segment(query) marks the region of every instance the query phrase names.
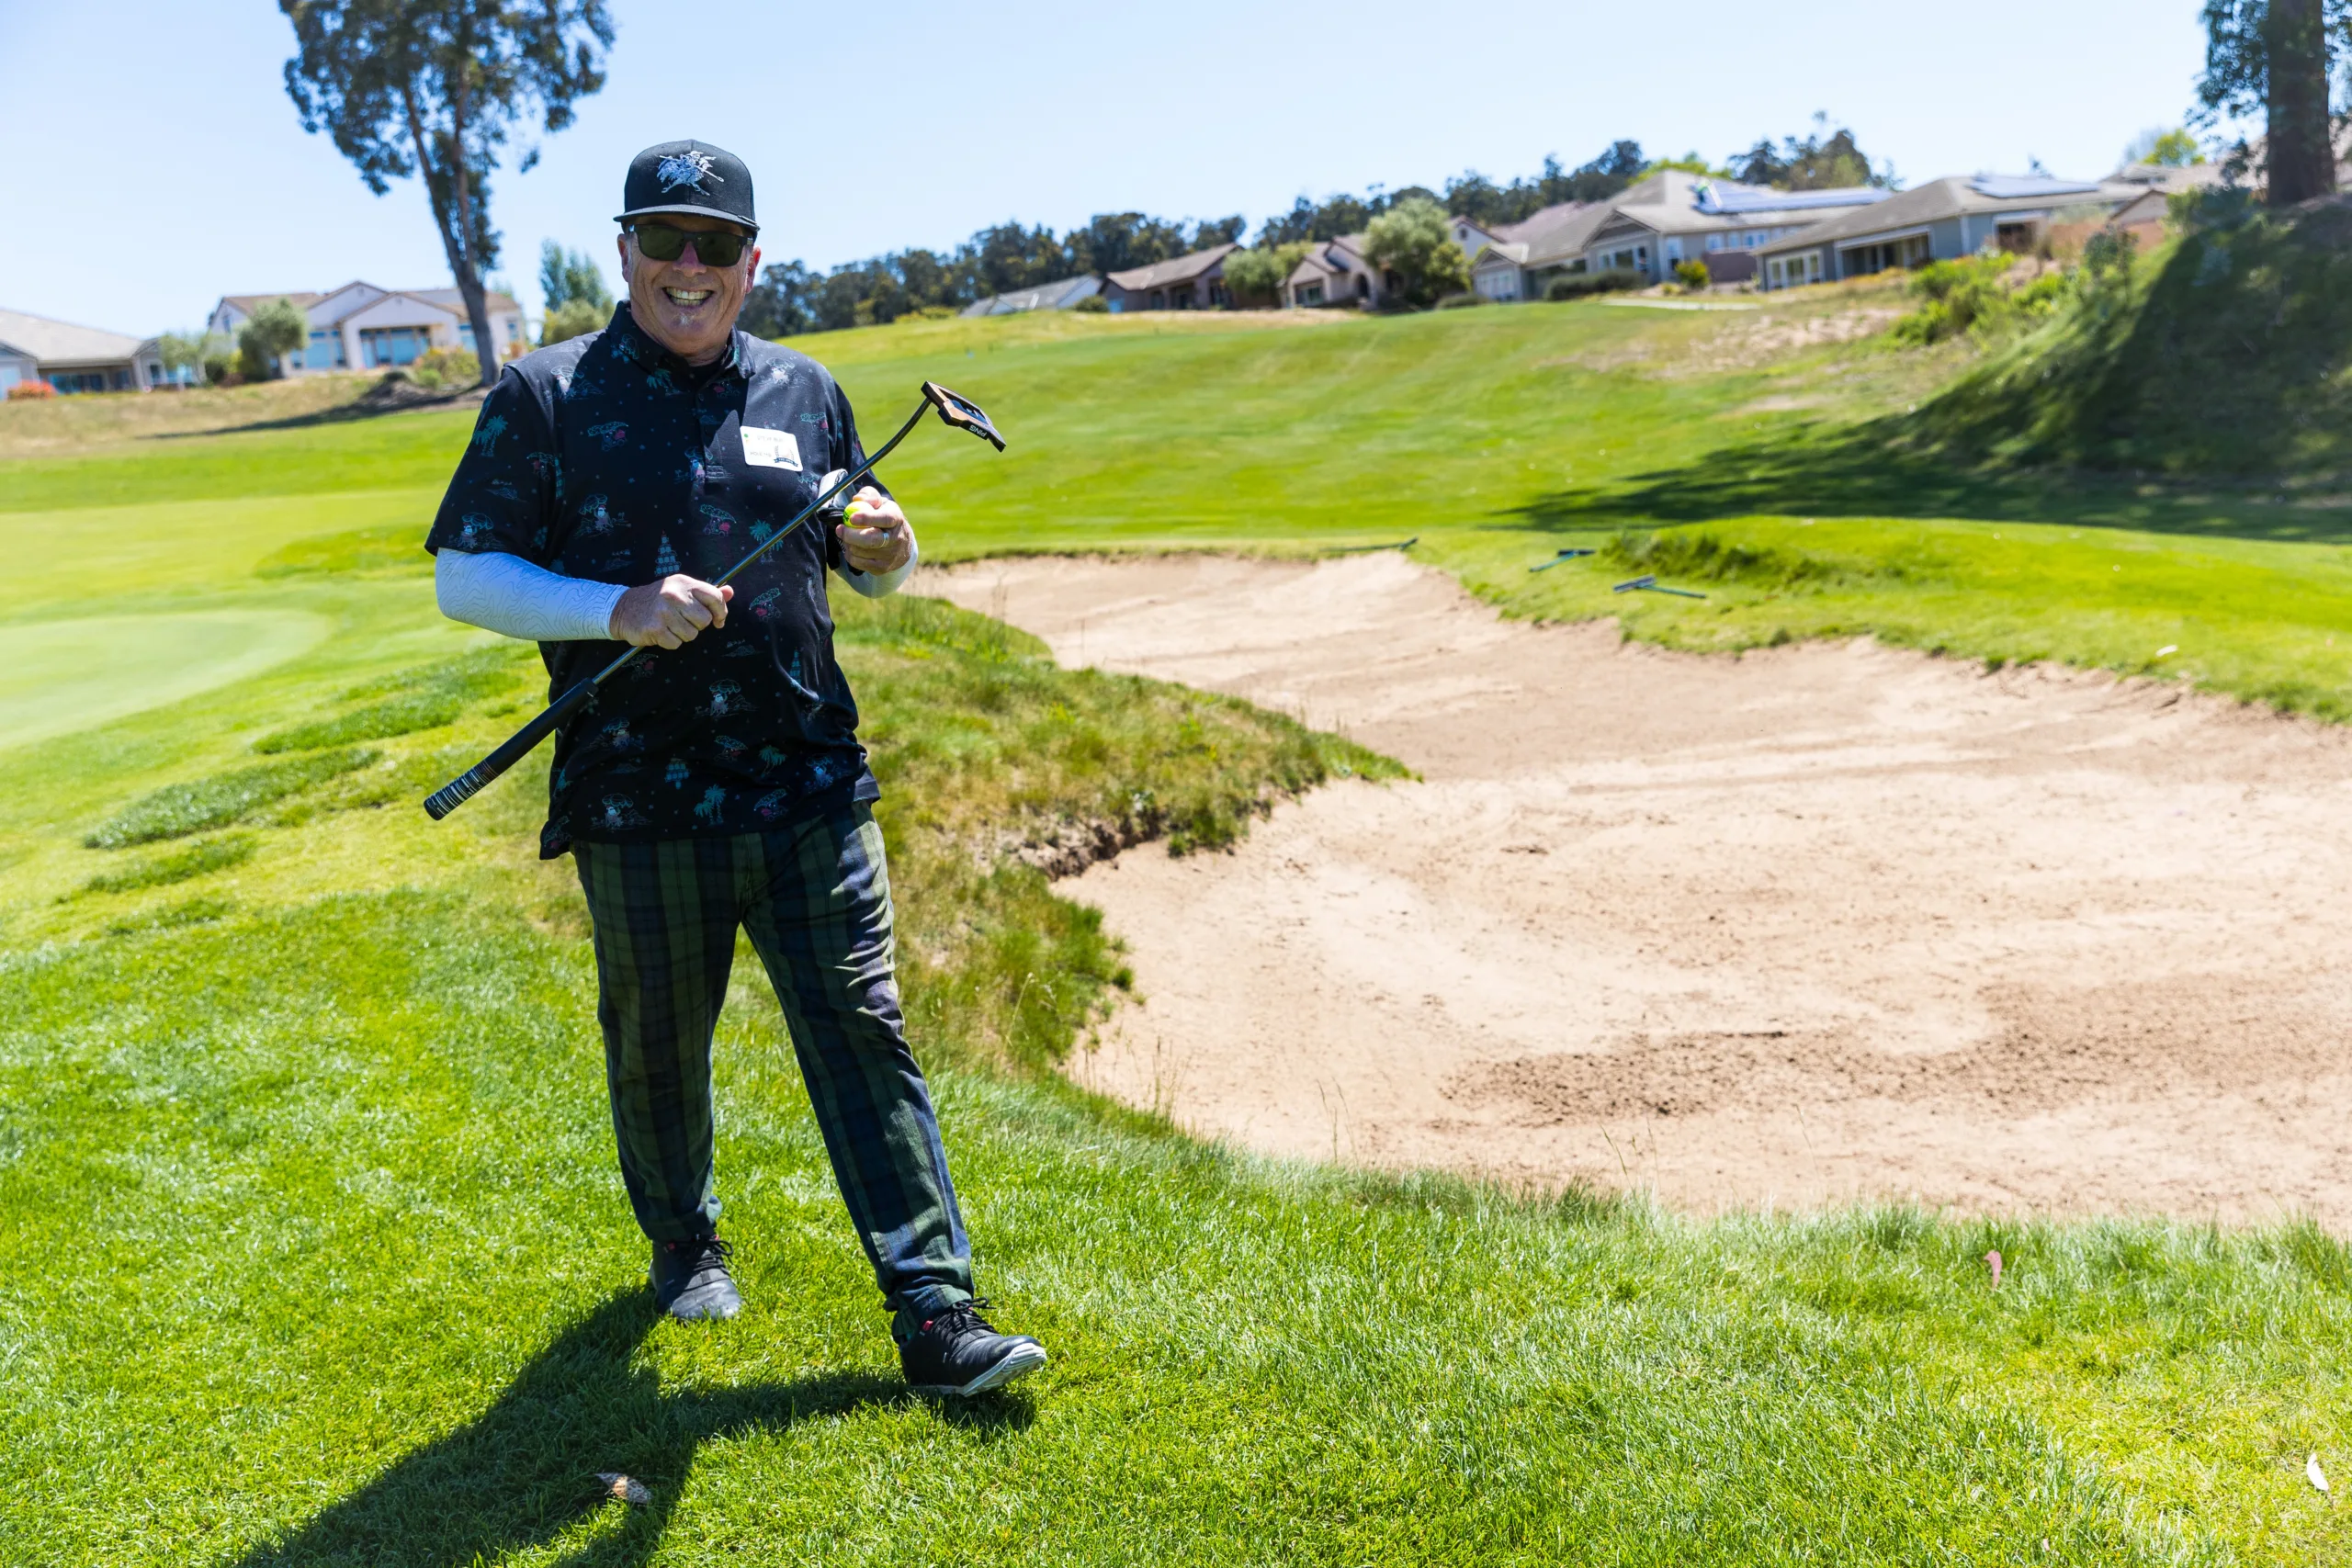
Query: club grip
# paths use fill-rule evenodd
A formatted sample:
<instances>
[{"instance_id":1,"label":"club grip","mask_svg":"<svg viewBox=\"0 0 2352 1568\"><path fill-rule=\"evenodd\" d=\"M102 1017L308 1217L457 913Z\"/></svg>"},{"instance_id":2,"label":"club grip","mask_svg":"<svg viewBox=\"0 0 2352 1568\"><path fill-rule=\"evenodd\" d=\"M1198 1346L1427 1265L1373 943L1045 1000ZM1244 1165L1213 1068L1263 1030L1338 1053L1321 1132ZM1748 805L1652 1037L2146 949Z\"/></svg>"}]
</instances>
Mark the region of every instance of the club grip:
<instances>
[{"instance_id":1,"label":"club grip","mask_svg":"<svg viewBox=\"0 0 2352 1568\"><path fill-rule=\"evenodd\" d=\"M556 701L474 766L426 798L423 806L430 818L437 822L517 763L593 696L596 682L584 679L564 693Z\"/></svg>"}]
</instances>

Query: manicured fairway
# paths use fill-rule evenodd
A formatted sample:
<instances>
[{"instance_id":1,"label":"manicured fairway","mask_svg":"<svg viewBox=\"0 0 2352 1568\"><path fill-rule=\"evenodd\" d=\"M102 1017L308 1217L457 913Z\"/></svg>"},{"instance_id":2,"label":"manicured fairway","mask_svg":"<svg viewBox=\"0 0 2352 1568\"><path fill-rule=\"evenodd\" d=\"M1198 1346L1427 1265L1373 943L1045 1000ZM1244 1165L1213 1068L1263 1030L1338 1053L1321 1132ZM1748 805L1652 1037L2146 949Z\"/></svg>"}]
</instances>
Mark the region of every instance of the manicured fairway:
<instances>
[{"instance_id":1,"label":"manicured fairway","mask_svg":"<svg viewBox=\"0 0 2352 1568\"><path fill-rule=\"evenodd\" d=\"M331 622L307 611L277 614L254 610L60 620L0 626L0 747L14 746L101 724L258 674L307 650L330 634Z\"/></svg>"},{"instance_id":2,"label":"manicured fairway","mask_svg":"<svg viewBox=\"0 0 2352 1568\"><path fill-rule=\"evenodd\" d=\"M17 559L72 558L195 665L211 616L332 626L324 640L232 682L0 753L0 1536L3 1564L941 1563L2307 1563L2343 1559L2352 1526L2302 1475L2307 1453L2352 1478L2352 1252L2309 1224L2229 1233L2186 1219L1958 1221L1893 1209L1696 1222L1620 1203L1255 1164L1079 1096L1042 1071L1125 981L1110 940L1020 858L1099 828L1214 848L1270 796L1383 761L1234 702L1054 666L1022 635L936 604L842 605L843 646L885 786L910 1016L937 1077L986 1288L1057 1359L1011 1396L941 1409L904 1394L772 1002L746 964L720 1037L722 1189L752 1309L708 1333L653 1321L610 1152L587 942L570 867L531 858L540 774L526 767L436 827L413 804L519 722L541 690L528 653L437 620L423 556L408 550L466 427L434 416L125 445L100 457L0 463L0 541ZM1403 536L1529 614L1627 610L1640 631L1699 643L1871 626L1971 654L2106 649L2131 669L2173 640L2202 680L2329 695L2336 544L2266 535L2259 505L2083 491L2017 538L2006 510L1951 524L1748 506L1698 525L1748 554L1679 547L1718 598L1691 611L1608 598L1609 572L1669 547L1631 538L1602 566L1527 574L1561 540L1674 520L1657 473L1702 467L1713 445L1903 396L1927 368L1860 345L1714 369L1716 321L1562 307L1260 331L1246 323L942 323L828 343L876 428L927 373L975 395L1015 439L1001 461L933 433L890 476L936 552L1193 542L1294 548ZM35 648L57 605L11 601L0 637ZM1651 493L1612 520L1558 499L1589 479L1597 494ZM641 1477L650 1506L597 1503L599 1471Z\"/></svg>"}]
</instances>

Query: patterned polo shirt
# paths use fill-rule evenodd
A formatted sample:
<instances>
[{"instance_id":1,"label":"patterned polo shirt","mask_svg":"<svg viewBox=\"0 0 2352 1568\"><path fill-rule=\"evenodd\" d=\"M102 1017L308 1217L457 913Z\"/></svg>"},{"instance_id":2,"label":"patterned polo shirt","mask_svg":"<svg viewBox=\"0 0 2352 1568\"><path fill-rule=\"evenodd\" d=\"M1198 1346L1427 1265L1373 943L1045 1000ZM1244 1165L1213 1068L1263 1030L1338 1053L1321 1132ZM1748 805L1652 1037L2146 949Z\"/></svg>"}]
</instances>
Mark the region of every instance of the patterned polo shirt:
<instances>
[{"instance_id":1,"label":"patterned polo shirt","mask_svg":"<svg viewBox=\"0 0 2352 1568\"><path fill-rule=\"evenodd\" d=\"M692 367L639 330L624 302L605 330L537 351L509 366L486 400L428 537L426 549L509 553L566 576L635 586L677 572L714 580L816 497L823 475L864 461L849 401L828 372L804 355L737 331L717 365ZM777 826L821 799L875 800L879 793L856 737L858 711L834 654L825 575L840 553L831 527L820 517L804 525L734 582L728 622L676 649L647 649L557 733L542 857L560 856L574 840L616 842L743 833ZM617 657L625 644L601 640L541 643L553 697Z\"/></svg>"}]
</instances>

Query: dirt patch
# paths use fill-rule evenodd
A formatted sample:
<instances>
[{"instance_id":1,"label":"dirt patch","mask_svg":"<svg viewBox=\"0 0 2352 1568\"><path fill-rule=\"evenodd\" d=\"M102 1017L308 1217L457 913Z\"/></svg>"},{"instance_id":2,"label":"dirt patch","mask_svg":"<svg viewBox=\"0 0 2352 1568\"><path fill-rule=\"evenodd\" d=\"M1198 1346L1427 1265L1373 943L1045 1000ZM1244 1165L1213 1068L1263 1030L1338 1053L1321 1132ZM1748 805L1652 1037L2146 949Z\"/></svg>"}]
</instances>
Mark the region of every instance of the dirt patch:
<instances>
[{"instance_id":1,"label":"dirt patch","mask_svg":"<svg viewBox=\"0 0 2352 1568\"><path fill-rule=\"evenodd\" d=\"M1144 846L1066 882L1130 942L1144 1001L1117 1014L1072 1075L1194 1129L1280 1154L1642 1188L1698 1210L1894 1196L1969 1209L2148 1210L2255 1220L2294 1210L2352 1225L2352 992L2337 951L2352 902L2352 737L2154 683L2036 666L1996 672L1856 641L1704 659L1622 643L1611 627L1507 624L1441 575L1383 554L1311 565L1193 557L985 563L931 577L928 588L1036 632L1063 658L1238 694L1401 757L1425 783L1338 785L1277 809L1236 853L1173 859Z\"/></svg>"}]
</instances>

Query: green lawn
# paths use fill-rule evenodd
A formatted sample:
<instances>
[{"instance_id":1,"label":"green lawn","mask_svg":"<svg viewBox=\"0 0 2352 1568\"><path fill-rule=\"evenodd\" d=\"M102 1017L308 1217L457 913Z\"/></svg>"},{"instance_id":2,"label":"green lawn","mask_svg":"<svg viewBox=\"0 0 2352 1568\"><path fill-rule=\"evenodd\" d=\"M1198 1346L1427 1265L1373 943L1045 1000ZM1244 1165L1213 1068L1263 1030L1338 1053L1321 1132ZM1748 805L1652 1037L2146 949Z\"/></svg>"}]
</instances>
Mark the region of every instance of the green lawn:
<instances>
[{"instance_id":1,"label":"green lawn","mask_svg":"<svg viewBox=\"0 0 2352 1568\"><path fill-rule=\"evenodd\" d=\"M86 713L0 751L0 1563L868 1562L2272 1563L2341 1561L2352 1529L2301 1477L2307 1451L2352 1477L2352 1253L2314 1227L1949 1221L1894 1209L1697 1221L1589 1197L1525 1201L1441 1179L1389 1179L1246 1160L1076 1094L1041 1069L1126 981L1114 943L1017 854L1081 830L1216 846L1274 795L1388 763L1236 702L1052 666L1030 638L935 604L843 606L843 643L885 784L912 1018L938 1085L986 1289L1057 1360L1011 1396L944 1409L905 1396L770 998L743 979L722 1032L721 1175L752 1310L715 1330L653 1322L610 1154L583 918L567 868L530 858L542 774L525 767L439 826L413 803L520 721L537 691L527 654L438 621L414 540L466 422L430 412L361 423L119 442L101 457L0 462L0 541L95 597L0 610L0 650L39 649ZM1290 549L1402 537L1518 613L1626 613L1635 632L1702 647L1865 629L1981 657L2051 654L2165 670L2333 710L2339 547L2325 513L2228 495L2052 484L2030 525L2017 487L1972 479L1960 521L1883 521L1885 475L1842 481L1871 506L1703 510L1704 485L1801 469L1812 427L1907 400L1950 367L1856 344L1774 358L1723 343L1750 322L1577 305L1268 330L1244 321L942 322L820 340L877 429L930 374L989 405L1015 442L1003 458L929 432L891 475L935 551L1214 543ZM1610 596L1636 569L1702 587L1705 603ZM595 1503L597 1471L645 1479L650 1508ZM125 680L82 637L94 616L122 625ZM1526 571L1574 537L1606 547L1597 563Z\"/></svg>"}]
</instances>

